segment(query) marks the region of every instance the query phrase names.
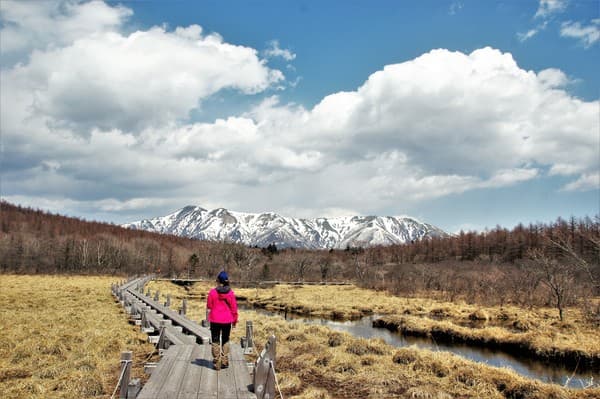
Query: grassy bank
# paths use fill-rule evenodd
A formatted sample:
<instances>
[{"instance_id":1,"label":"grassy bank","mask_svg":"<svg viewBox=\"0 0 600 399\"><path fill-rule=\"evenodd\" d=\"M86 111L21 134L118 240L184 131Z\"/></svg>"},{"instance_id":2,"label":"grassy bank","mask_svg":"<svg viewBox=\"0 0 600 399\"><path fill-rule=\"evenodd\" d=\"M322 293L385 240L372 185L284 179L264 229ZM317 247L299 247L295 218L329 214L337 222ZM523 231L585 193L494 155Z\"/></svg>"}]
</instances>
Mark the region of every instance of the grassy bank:
<instances>
[{"instance_id":1,"label":"grassy bank","mask_svg":"<svg viewBox=\"0 0 600 399\"><path fill-rule=\"evenodd\" d=\"M383 315L380 326L408 334L424 336L431 335L440 339L450 341L454 340L487 347L505 349L541 359L575 365L600 367L600 328L587 320L579 308L568 308L566 321L560 322L554 309L547 308L527 309L514 306L484 307L466 303L462 301L446 302L425 298L400 298L386 293L349 286L304 286L278 285L271 288L234 288L238 298L260 308L276 311L286 310L298 314L337 319L351 319L370 314ZM187 288L179 287L165 281L153 282L148 286L154 291L158 289L165 294L169 290L177 301L187 296L199 301L203 300L212 283L199 283ZM203 318L200 312L196 317Z\"/></svg>"},{"instance_id":2,"label":"grassy bank","mask_svg":"<svg viewBox=\"0 0 600 399\"><path fill-rule=\"evenodd\" d=\"M279 318L268 317L253 311L242 311L240 315L240 328L233 331L233 339L237 341L244 334L243 327L246 320L253 320L258 350L271 333L277 336L277 371L285 398L546 398L595 398L600 396L600 389L578 391L526 379L511 371L474 363L448 353L425 351L414 348L395 348L379 340L360 339L319 326L287 322ZM427 300L395 298L377 292L350 287L314 287L278 286L270 289L234 289L238 297L274 310L285 308L312 315L346 317L372 313L393 313L398 309L422 314L422 319L438 323L445 322L429 318L452 318L458 323L473 321L468 316L477 311L482 316L482 309ZM174 285L168 282L151 282L148 286L153 294L157 288L161 293L162 301L169 292L174 309L179 307L182 298L192 298L188 303L188 316L198 321L204 317L205 297L213 283L199 283L187 288ZM496 323L490 317L485 323ZM593 349L593 341L588 347Z\"/></svg>"},{"instance_id":3,"label":"grassy bank","mask_svg":"<svg viewBox=\"0 0 600 399\"><path fill-rule=\"evenodd\" d=\"M354 318L373 313L388 316L384 318L388 326L395 326L404 332L419 335L437 335L441 338L489 346L523 349L538 358L562 362L566 361L600 365L600 328L585 318L579 308L566 308L566 321L560 322L554 309L548 308L526 309L514 306L486 307L468 304L463 301L449 302L439 301L428 298L400 298L385 293L348 286L335 287L319 286L290 286L282 285L266 289L236 289L238 295L256 306L272 310L286 309L296 313L334 318Z\"/></svg>"},{"instance_id":4,"label":"grassy bank","mask_svg":"<svg viewBox=\"0 0 600 399\"><path fill-rule=\"evenodd\" d=\"M581 391L568 390L558 386L525 379L513 372L471 362L445 352L424 351L413 347L400 349L392 347L379 340L358 339L344 333L334 332L324 327L297 323L288 323L278 318L271 318L251 313L245 316L253 318L258 342L264 343L269 333L278 337L277 358L277 367L284 397L313 398L594 398L600 394L600 389Z\"/></svg>"},{"instance_id":5,"label":"grassy bank","mask_svg":"<svg viewBox=\"0 0 600 399\"><path fill-rule=\"evenodd\" d=\"M128 323L121 306L116 303L110 293L110 285L118 280L110 277L46 276L26 276L0 275L0 398L109 398L117 382L120 370L119 360L121 351L130 350L134 353L133 377L145 378L142 364L153 351L153 346L147 343L146 335Z\"/></svg>"},{"instance_id":6,"label":"grassy bank","mask_svg":"<svg viewBox=\"0 0 600 399\"><path fill-rule=\"evenodd\" d=\"M600 356L597 351L600 341L595 335L596 331L583 331L568 323L553 323L540 327L541 322L532 327L526 316L520 316L521 322L508 323L504 326L485 326L485 321L472 323L478 327L472 328L455 324L451 321L438 321L420 317L403 315L404 316L384 316L374 322L374 326L400 332L405 335L432 337L438 342L449 342L464 343L474 346L500 350L520 356L552 362L556 364L560 364L572 369L591 369L597 372L600 370Z\"/></svg>"}]
</instances>

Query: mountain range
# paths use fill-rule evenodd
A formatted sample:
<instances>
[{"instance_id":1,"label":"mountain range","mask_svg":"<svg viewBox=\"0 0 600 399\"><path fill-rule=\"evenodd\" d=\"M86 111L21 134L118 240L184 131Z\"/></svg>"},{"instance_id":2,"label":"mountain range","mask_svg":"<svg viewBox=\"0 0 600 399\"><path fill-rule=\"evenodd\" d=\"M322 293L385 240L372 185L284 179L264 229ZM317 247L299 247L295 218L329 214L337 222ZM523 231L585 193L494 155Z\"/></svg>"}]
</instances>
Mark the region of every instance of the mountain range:
<instances>
[{"instance_id":1,"label":"mountain range","mask_svg":"<svg viewBox=\"0 0 600 399\"><path fill-rule=\"evenodd\" d=\"M279 248L293 247L297 248L320 249L375 246L405 243L429 237L448 236L446 232L434 226L409 217L354 216L308 219L285 217L272 212L260 213L249 213L232 211L222 208L208 210L198 206L187 206L168 215L121 225L124 227L205 240L237 242L250 246L265 247L273 243Z\"/></svg>"}]
</instances>

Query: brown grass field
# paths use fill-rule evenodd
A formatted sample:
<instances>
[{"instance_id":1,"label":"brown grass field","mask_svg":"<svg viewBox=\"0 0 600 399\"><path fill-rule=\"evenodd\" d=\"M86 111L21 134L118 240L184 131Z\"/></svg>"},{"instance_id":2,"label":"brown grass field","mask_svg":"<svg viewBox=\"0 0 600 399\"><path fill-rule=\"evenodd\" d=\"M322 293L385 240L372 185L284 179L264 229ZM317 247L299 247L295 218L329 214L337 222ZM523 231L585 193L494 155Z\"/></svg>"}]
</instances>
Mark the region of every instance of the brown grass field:
<instances>
[{"instance_id":1,"label":"brown grass field","mask_svg":"<svg viewBox=\"0 0 600 399\"><path fill-rule=\"evenodd\" d=\"M241 311L240 316L240 327L248 320L253 320L257 346L263 344L272 333L278 338L277 355L277 368L284 397L289 398L570 398L600 398L600 389L572 390L527 379L511 371L478 364L444 352L434 352L410 348L395 348L379 340L358 339L344 333L334 332L324 327L287 322L281 319L265 316L253 311ZM557 324L557 317L551 308L532 311L510 307L498 308L483 308L462 303L437 302L430 299L401 298L352 286L296 286L282 285L266 289L233 288L240 301L248 301L266 309L278 310L285 309L306 315L347 318L373 313L390 315L409 314L423 321L424 328L435 328L448 324L479 334L483 332L505 339L521 333L546 350L557 347L591 353L599 353L600 332L578 317L577 309L569 309L568 314L572 321ZM186 289L166 281L151 281L147 287L153 292L159 290L164 299L169 292L174 308L179 307L183 298L190 298L188 316L197 321L204 318L205 296L213 283L198 283ZM474 314L489 326L470 328L462 326L473 321ZM243 327L234 330L232 339L237 340L244 334ZM527 332L518 332L513 323L523 329L528 328Z\"/></svg>"},{"instance_id":2,"label":"brown grass field","mask_svg":"<svg viewBox=\"0 0 600 399\"><path fill-rule=\"evenodd\" d=\"M109 398L118 380L120 369L120 352L126 350L134 351L133 376L144 378L143 369L144 360L153 353L153 346L147 343L146 335L129 323L123 309L112 297L109 287L118 280L110 277L21 276L0 275L0 398Z\"/></svg>"},{"instance_id":3,"label":"brown grass field","mask_svg":"<svg viewBox=\"0 0 600 399\"><path fill-rule=\"evenodd\" d=\"M384 324L408 334L425 336L432 333L458 341L519 348L538 358L559 361L586 359L587 363L600 364L600 328L585 318L580 308L567 308L565 322L559 322L556 310L548 308L526 309L514 306L484 307L465 303L464 301L448 302L433 300L429 298L400 298L386 293L349 286L332 287L279 285L268 289L237 289L236 293L256 306L272 310L287 309L292 312L308 315L346 319L356 318L369 313L383 315Z\"/></svg>"},{"instance_id":4,"label":"brown grass field","mask_svg":"<svg viewBox=\"0 0 600 399\"><path fill-rule=\"evenodd\" d=\"M142 365L154 351L138 328L128 323L126 315L110 294L110 284L117 280L109 277L65 277L0 275L0 398L109 398L119 376L119 355L122 350L132 350L134 354L134 376L143 377ZM259 349L273 333L277 338L277 368L278 378L285 398L580 398L599 398L600 389L573 390L524 378L508 370L494 368L468 361L447 353L421 350L412 347L398 349L378 340L360 339L319 326L288 322L251 311L241 311L239 328L233 331L233 341L240 341L246 320L254 321L255 341ZM309 287L276 286L270 289L235 289L237 296L267 308L285 308L306 314L340 317L348 317L371 313L419 318L425 321L445 323L475 331L488 330L490 334L530 334L532 340L547 348L552 345L592 352L600 350L598 332L578 319L575 310L568 310L566 323L559 323L551 308L528 312L511 308L480 308L471 305L436 302L429 299L406 299L350 286L334 287L313 286ZM206 293L213 283L198 283L188 289L163 281L153 281L146 286L154 293L158 288L162 296L171 293L172 308L179 307L183 298L188 298L188 316L197 321L204 318ZM474 329L463 326L474 311L483 317L488 326ZM512 332L506 327L519 319L523 332ZM496 317L506 311L509 319Z\"/></svg>"}]
</instances>

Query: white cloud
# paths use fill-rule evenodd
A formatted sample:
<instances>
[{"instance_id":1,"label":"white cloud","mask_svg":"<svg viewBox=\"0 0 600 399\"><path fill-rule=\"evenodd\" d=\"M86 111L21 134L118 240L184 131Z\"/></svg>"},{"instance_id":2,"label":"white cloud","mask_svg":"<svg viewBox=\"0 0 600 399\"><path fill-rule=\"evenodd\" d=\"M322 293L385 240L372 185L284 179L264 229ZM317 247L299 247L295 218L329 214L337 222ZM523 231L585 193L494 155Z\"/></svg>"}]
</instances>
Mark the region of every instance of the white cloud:
<instances>
[{"instance_id":1,"label":"white cloud","mask_svg":"<svg viewBox=\"0 0 600 399\"><path fill-rule=\"evenodd\" d=\"M531 29L525 33L517 33L517 36L520 41L523 42L531 38L536 35L539 31L538 27L533 29Z\"/></svg>"},{"instance_id":2,"label":"white cloud","mask_svg":"<svg viewBox=\"0 0 600 399\"><path fill-rule=\"evenodd\" d=\"M438 49L406 62L387 66L369 76L361 86L351 91L331 93L310 109L268 98L243 114L207 123L190 122L186 115L208 96L228 87L243 95L265 90L283 79L281 72L268 68L255 49L227 43L217 34L204 35L201 26L178 27L173 31L157 28L125 34L101 27L98 32L35 51L27 62L1 71L1 126L5 150L3 162L3 193L6 198L46 198L71 209L97 208L104 212L126 213L168 207L173 209L189 203L243 210L296 210L306 215L324 209L370 213L473 190L506 187L542 177L544 171L573 177L566 189L590 189L588 181L598 174L598 102L586 102L571 96L563 89L570 81L561 70L528 71L520 68L510 54L486 47L467 54Z\"/></svg>"},{"instance_id":3,"label":"white cloud","mask_svg":"<svg viewBox=\"0 0 600 399\"><path fill-rule=\"evenodd\" d=\"M567 0L540 0L539 4L538 9L535 15L535 18L548 18L556 14L562 13L566 9L568 2Z\"/></svg>"},{"instance_id":4,"label":"white cloud","mask_svg":"<svg viewBox=\"0 0 600 399\"><path fill-rule=\"evenodd\" d=\"M264 51L265 57L269 58L280 57L287 61L291 61L296 58L296 54L292 52L288 49L280 49L278 40L273 40L268 43L269 47Z\"/></svg>"},{"instance_id":5,"label":"white cloud","mask_svg":"<svg viewBox=\"0 0 600 399\"><path fill-rule=\"evenodd\" d=\"M71 44L77 39L100 32L111 31L121 26L126 19L132 15L132 10L119 5L112 7L101 1L93 1L84 3L72 0L64 1L23 1L3 0L0 9L0 14L3 24L0 34L0 44L4 54L17 52L21 53L36 49L43 49L48 46L53 47Z\"/></svg>"},{"instance_id":6,"label":"white cloud","mask_svg":"<svg viewBox=\"0 0 600 399\"><path fill-rule=\"evenodd\" d=\"M600 190L600 171L595 173L583 174L580 178L573 182L569 183L563 187L563 191L579 191Z\"/></svg>"},{"instance_id":7,"label":"white cloud","mask_svg":"<svg viewBox=\"0 0 600 399\"><path fill-rule=\"evenodd\" d=\"M529 30L525 33L517 33L517 38L518 38L520 42L524 42L528 40L547 28L548 24L548 20L545 20L540 23L534 28Z\"/></svg>"},{"instance_id":8,"label":"white cloud","mask_svg":"<svg viewBox=\"0 0 600 399\"><path fill-rule=\"evenodd\" d=\"M561 71L557 69L553 68L549 68L541 71L538 74L538 79L542 85L548 88L559 88L565 86L571 82L565 74Z\"/></svg>"},{"instance_id":9,"label":"white cloud","mask_svg":"<svg viewBox=\"0 0 600 399\"><path fill-rule=\"evenodd\" d=\"M225 88L235 89L250 94L262 91L284 79L281 72L268 68L253 49L226 43L217 35L202 36L200 26L192 26L169 32L157 27L125 36L115 32L106 32L81 38L69 46L34 52L29 63L5 72L6 80L20 82L20 86L9 85L21 93L10 92L5 95L24 97L32 117L43 117L54 123L85 131L95 126L105 129L116 128L134 130L187 118L189 112L198 106L203 99ZM2 110L12 112L10 104Z\"/></svg>"},{"instance_id":10,"label":"white cloud","mask_svg":"<svg viewBox=\"0 0 600 399\"><path fill-rule=\"evenodd\" d=\"M536 168L516 168L515 169L505 170L500 170L495 173L489 180L481 183L478 187L502 187L509 186L521 182L530 180L538 176L539 172Z\"/></svg>"},{"instance_id":11,"label":"white cloud","mask_svg":"<svg viewBox=\"0 0 600 399\"><path fill-rule=\"evenodd\" d=\"M560 32L561 36L574 38L580 40L584 47L587 48L593 45L600 40L600 19L593 19L590 25L585 26L578 22L569 21L562 23Z\"/></svg>"},{"instance_id":12,"label":"white cloud","mask_svg":"<svg viewBox=\"0 0 600 399\"><path fill-rule=\"evenodd\" d=\"M588 48L595 44L600 38L600 18L591 19L590 25L585 25L580 22L569 21L565 21L560 24L560 36L567 37L578 39L582 44L584 48ZM568 4L568 0L540 0L539 6L534 18L542 20L542 23L525 33L517 33L517 38L523 43L537 34L548 26L548 23L552 21L554 17L562 13L566 10Z\"/></svg>"}]
</instances>

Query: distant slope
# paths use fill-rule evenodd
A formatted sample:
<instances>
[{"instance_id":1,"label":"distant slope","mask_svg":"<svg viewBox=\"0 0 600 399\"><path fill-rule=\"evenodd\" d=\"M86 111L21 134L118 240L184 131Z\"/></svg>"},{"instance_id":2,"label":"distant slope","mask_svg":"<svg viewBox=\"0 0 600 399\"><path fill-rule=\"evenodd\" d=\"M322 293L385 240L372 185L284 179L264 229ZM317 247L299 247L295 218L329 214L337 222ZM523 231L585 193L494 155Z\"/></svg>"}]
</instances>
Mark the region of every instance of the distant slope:
<instances>
[{"instance_id":1,"label":"distant slope","mask_svg":"<svg viewBox=\"0 0 600 399\"><path fill-rule=\"evenodd\" d=\"M449 235L436 227L409 217L350 216L346 217L307 219L301 219L281 216L275 213L247 213L231 211L223 208L209 210L196 206L187 206L167 216L144 220L122 225L125 227L206 240L225 240L253 246L265 247L272 243L281 248L290 247L317 249L399 244L421 239L425 237L445 237Z\"/></svg>"}]
</instances>

